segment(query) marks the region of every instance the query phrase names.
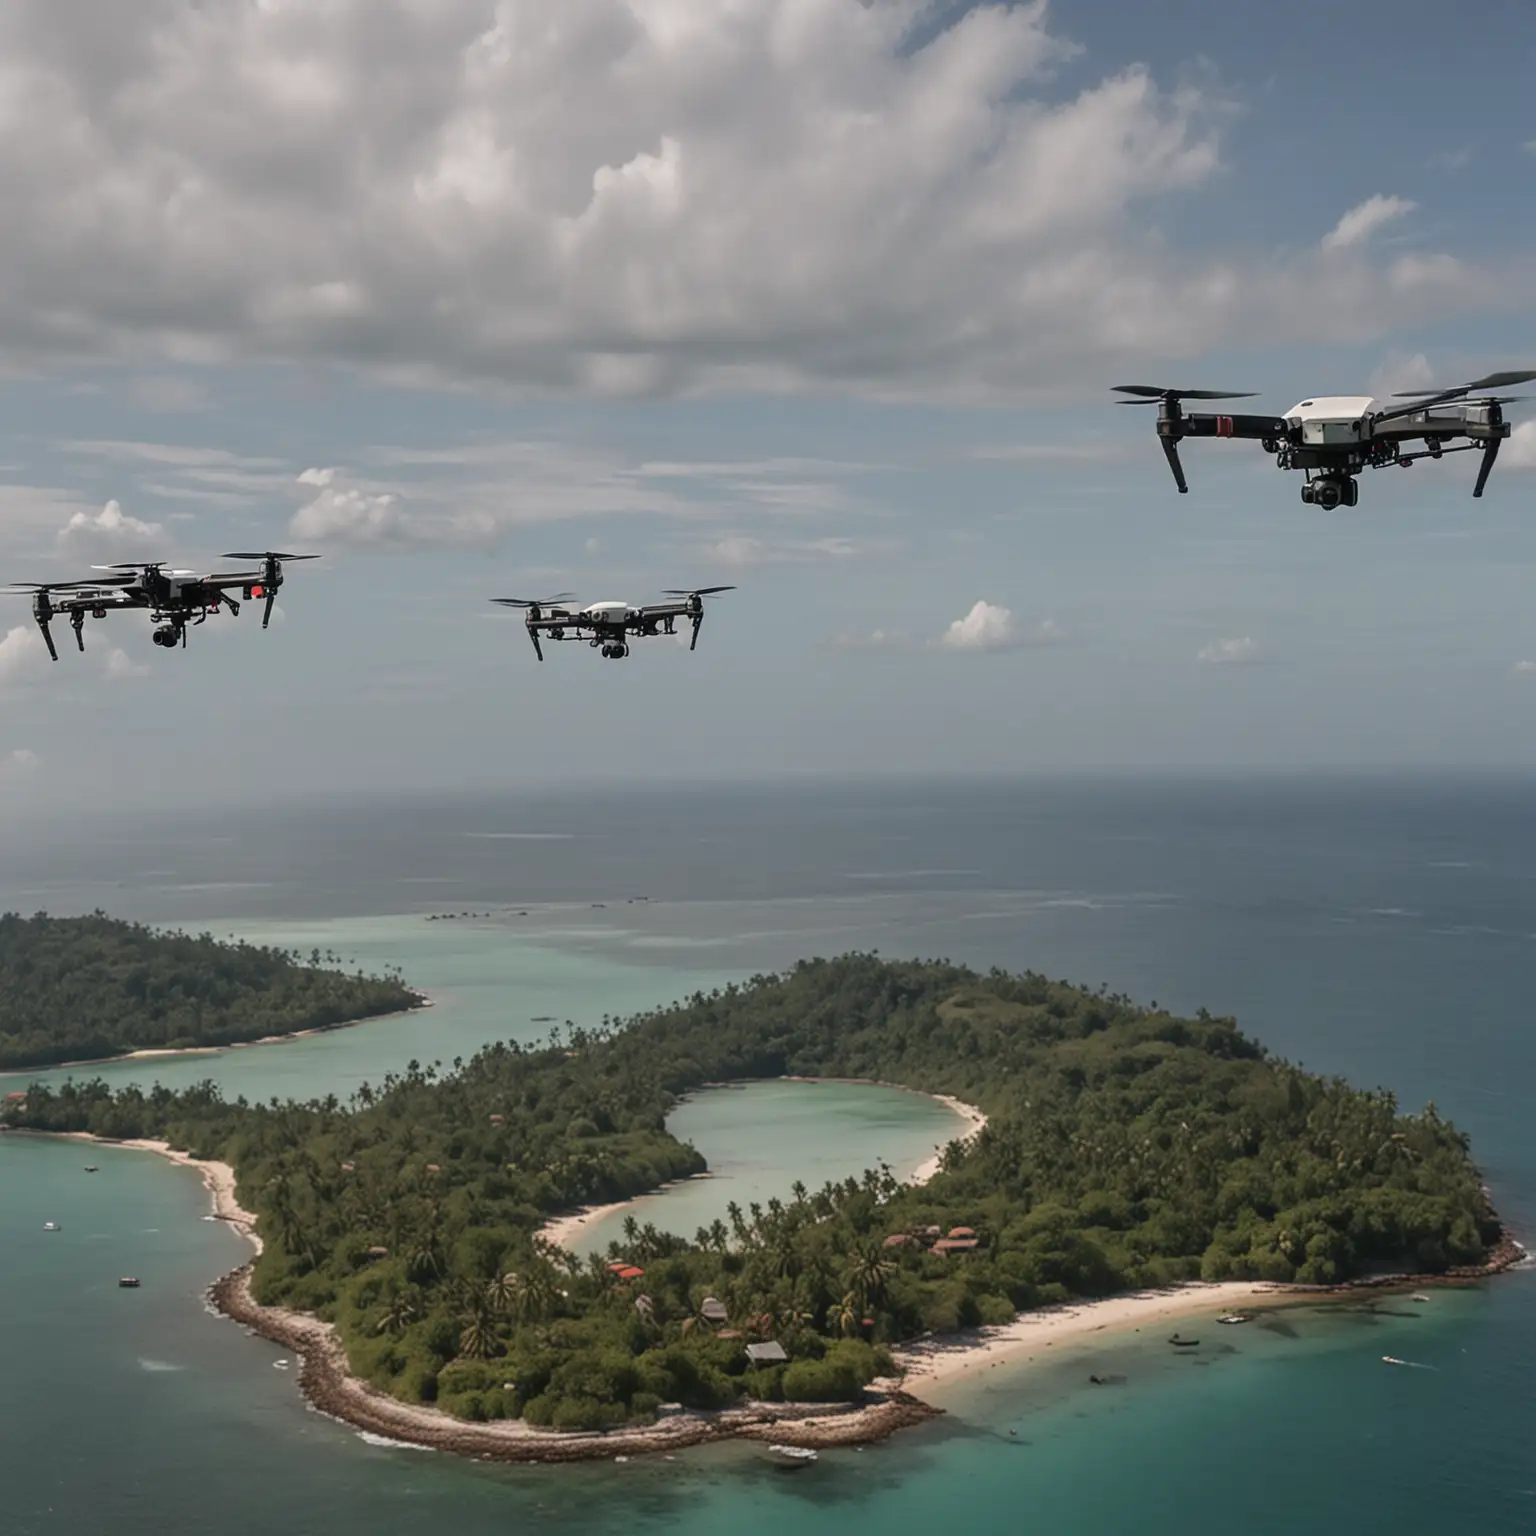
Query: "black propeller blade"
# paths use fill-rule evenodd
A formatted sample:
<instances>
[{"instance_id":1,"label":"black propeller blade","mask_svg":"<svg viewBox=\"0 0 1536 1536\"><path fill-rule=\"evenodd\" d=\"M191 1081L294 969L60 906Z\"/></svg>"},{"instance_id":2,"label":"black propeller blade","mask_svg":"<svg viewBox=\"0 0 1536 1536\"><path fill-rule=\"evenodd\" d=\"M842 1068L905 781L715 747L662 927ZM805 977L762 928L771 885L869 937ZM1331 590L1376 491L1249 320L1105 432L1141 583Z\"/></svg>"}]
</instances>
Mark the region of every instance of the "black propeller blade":
<instances>
[{"instance_id":1,"label":"black propeller blade","mask_svg":"<svg viewBox=\"0 0 1536 1536\"><path fill-rule=\"evenodd\" d=\"M285 562L321 558L316 554L297 555L287 553L270 552L227 552L220 558L244 560L274 560Z\"/></svg>"},{"instance_id":2,"label":"black propeller blade","mask_svg":"<svg viewBox=\"0 0 1536 1536\"><path fill-rule=\"evenodd\" d=\"M736 589L733 585L721 585L718 586L688 589L664 589L663 595L686 597L704 597L716 595Z\"/></svg>"},{"instance_id":3,"label":"black propeller blade","mask_svg":"<svg viewBox=\"0 0 1536 1536\"><path fill-rule=\"evenodd\" d=\"M561 593L545 599L531 600L512 598L491 598L492 603L519 609L544 609L556 606L574 599L574 593Z\"/></svg>"},{"instance_id":4,"label":"black propeller blade","mask_svg":"<svg viewBox=\"0 0 1536 1536\"><path fill-rule=\"evenodd\" d=\"M1439 404L1447 404L1464 399L1470 394L1486 390L1497 390L1536 380L1536 370L1514 370L1493 373L1470 383L1438 390L1419 390L1400 393L1393 398L1413 399L1414 403L1377 414L1375 419L1381 423L1413 415Z\"/></svg>"},{"instance_id":5,"label":"black propeller blade","mask_svg":"<svg viewBox=\"0 0 1536 1536\"><path fill-rule=\"evenodd\" d=\"M1116 392L1143 397L1146 404L1162 400L1176 401L1182 399L1213 400L1245 398L1253 398L1257 392L1227 392L1191 389L1166 388L1141 385L1123 385L1112 387ZM1144 403L1138 400L1119 402L1123 404Z\"/></svg>"}]
</instances>

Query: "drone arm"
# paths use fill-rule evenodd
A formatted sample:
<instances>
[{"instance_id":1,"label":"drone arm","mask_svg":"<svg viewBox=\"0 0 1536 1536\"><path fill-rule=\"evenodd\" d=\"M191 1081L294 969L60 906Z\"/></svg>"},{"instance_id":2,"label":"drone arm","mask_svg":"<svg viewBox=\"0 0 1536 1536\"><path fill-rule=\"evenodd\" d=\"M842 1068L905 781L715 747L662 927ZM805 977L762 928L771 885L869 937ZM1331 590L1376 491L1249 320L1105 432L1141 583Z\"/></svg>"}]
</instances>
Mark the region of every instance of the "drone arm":
<instances>
[{"instance_id":1,"label":"drone arm","mask_svg":"<svg viewBox=\"0 0 1536 1536\"><path fill-rule=\"evenodd\" d=\"M1502 440L1500 437L1491 437L1483 444L1483 455L1472 494L1474 498L1481 498L1495 463Z\"/></svg>"},{"instance_id":2,"label":"drone arm","mask_svg":"<svg viewBox=\"0 0 1536 1536\"><path fill-rule=\"evenodd\" d=\"M51 659L56 662L59 658L51 633L48 618L38 618L37 622Z\"/></svg>"},{"instance_id":3,"label":"drone arm","mask_svg":"<svg viewBox=\"0 0 1536 1536\"><path fill-rule=\"evenodd\" d=\"M528 632L537 657L540 662L544 659L537 627L531 621L528 625Z\"/></svg>"},{"instance_id":4,"label":"drone arm","mask_svg":"<svg viewBox=\"0 0 1536 1536\"><path fill-rule=\"evenodd\" d=\"M703 620L703 611L702 606L692 614L692 635L689 648L691 652L695 649Z\"/></svg>"},{"instance_id":5,"label":"drone arm","mask_svg":"<svg viewBox=\"0 0 1536 1536\"><path fill-rule=\"evenodd\" d=\"M264 630L268 628L277 594L275 586L268 586L266 590L262 626Z\"/></svg>"},{"instance_id":6,"label":"drone arm","mask_svg":"<svg viewBox=\"0 0 1536 1536\"><path fill-rule=\"evenodd\" d=\"M1286 419L1251 414L1241 415L1222 415L1210 413L1181 414L1179 421L1179 436L1235 438L1255 440L1282 439L1288 435L1289 425Z\"/></svg>"},{"instance_id":7,"label":"drone arm","mask_svg":"<svg viewBox=\"0 0 1536 1536\"><path fill-rule=\"evenodd\" d=\"M76 607L71 611L70 620L76 638L78 650L83 653L85 649L83 641L83 631L86 611L82 608Z\"/></svg>"}]
</instances>

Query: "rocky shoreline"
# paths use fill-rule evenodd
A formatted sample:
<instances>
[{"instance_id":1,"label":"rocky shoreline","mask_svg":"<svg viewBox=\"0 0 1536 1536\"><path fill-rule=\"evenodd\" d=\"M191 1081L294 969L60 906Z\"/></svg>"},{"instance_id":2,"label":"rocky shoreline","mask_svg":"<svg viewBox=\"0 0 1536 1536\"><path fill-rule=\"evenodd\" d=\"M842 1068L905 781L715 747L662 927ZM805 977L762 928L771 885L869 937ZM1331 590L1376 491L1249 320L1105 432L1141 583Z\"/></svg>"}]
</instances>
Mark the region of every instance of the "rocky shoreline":
<instances>
[{"instance_id":1,"label":"rocky shoreline","mask_svg":"<svg viewBox=\"0 0 1536 1536\"><path fill-rule=\"evenodd\" d=\"M717 1412L684 1412L649 1425L586 1433L543 1430L514 1420L472 1424L434 1409L403 1403L353 1376L331 1325L311 1315L259 1305L250 1291L251 1262L222 1277L209 1289L208 1298L220 1313L300 1357L299 1386L316 1410L378 1436L482 1460L552 1463L663 1453L734 1438L815 1448L876 1443L901 1429L939 1416L943 1411L895 1389L882 1393L872 1388L864 1405L754 1403Z\"/></svg>"}]
</instances>

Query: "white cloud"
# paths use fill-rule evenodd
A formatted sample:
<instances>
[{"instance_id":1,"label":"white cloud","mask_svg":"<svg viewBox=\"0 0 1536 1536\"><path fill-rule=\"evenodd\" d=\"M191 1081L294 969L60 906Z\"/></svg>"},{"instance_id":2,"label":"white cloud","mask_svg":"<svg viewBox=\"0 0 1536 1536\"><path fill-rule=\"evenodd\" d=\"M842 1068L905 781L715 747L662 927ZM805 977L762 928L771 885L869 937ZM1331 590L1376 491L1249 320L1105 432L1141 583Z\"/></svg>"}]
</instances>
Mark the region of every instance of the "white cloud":
<instances>
[{"instance_id":1,"label":"white cloud","mask_svg":"<svg viewBox=\"0 0 1536 1536\"><path fill-rule=\"evenodd\" d=\"M1526 421L1514 426L1510 437L1503 447L1498 464L1500 468L1527 469L1536 469L1536 421Z\"/></svg>"},{"instance_id":2,"label":"white cloud","mask_svg":"<svg viewBox=\"0 0 1536 1536\"><path fill-rule=\"evenodd\" d=\"M1097 74L1066 96L1054 67L1073 51L1049 30L1045 4L982 0L935 29L931 0L731 0L453 0L381 6L374 0L329 0L323 5L146 0L85 10L48 0L12 0L0 9L0 184L6 189L7 256L0 274L0 360L113 356L194 364L232 360L343 360L395 377L632 394L699 389L850 387L879 395L1025 392L1099 383L1112 366L1193 356L1220 344L1380 336L1407 312L1524 311L1532 298L1531 275L1433 256L1391 263L1183 251L1167 238L1185 198L1217 185L1227 104L1208 88L1165 89L1140 65ZM1359 210L1330 239L1360 244Z\"/></svg>"},{"instance_id":3,"label":"white cloud","mask_svg":"<svg viewBox=\"0 0 1536 1536\"><path fill-rule=\"evenodd\" d=\"M1411 355L1393 354L1387 357L1371 376L1368 386L1370 394L1377 399L1384 399L1398 393L1433 387L1438 383L1425 353L1416 353Z\"/></svg>"},{"instance_id":4,"label":"white cloud","mask_svg":"<svg viewBox=\"0 0 1536 1536\"><path fill-rule=\"evenodd\" d=\"M1237 665L1252 663L1262 658L1262 651L1259 645L1251 636L1220 639L1205 646L1197 654L1197 660L1203 663Z\"/></svg>"},{"instance_id":5,"label":"white cloud","mask_svg":"<svg viewBox=\"0 0 1536 1536\"><path fill-rule=\"evenodd\" d=\"M106 655L105 672L108 679L119 680L132 679L148 675L151 669L148 665L134 661L123 649L115 647Z\"/></svg>"},{"instance_id":6,"label":"white cloud","mask_svg":"<svg viewBox=\"0 0 1536 1536\"><path fill-rule=\"evenodd\" d=\"M827 643L834 649L849 650L875 650L899 648L906 644L907 638L904 632L878 628L866 633L841 632L830 637Z\"/></svg>"},{"instance_id":7,"label":"white cloud","mask_svg":"<svg viewBox=\"0 0 1536 1536\"><path fill-rule=\"evenodd\" d=\"M131 557L148 551L163 537L162 525L144 521L124 513L118 501L110 499L98 514L76 512L57 536L61 548L82 558Z\"/></svg>"},{"instance_id":8,"label":"white cloud","mask_svg":"<svg viewBox=\"0 0 1536 1536\"><path fill-rule=\"evenodd\" d=\"M708 543L701 552L704 560L734 568L825 559L848 559L877 547L863 545L845 537L828 537L817 539L767 539L741 534L731 534Z\"/></svg>"},{"instance_id":9,"label":"white cloud","mask_svg":"<svg viewBox=\"0 0 1536 1536\"><path fill-rule=\"evenodd\" d=\"M297 475L297 483L316 490L316 494L291 517L289 531L298 541L326 545L376 546L412 542L414 527L401 513L398 496L388 492L374 494L336 482L336 471L331 468L309 468Z\"/></svg>"},{"instance_id":10,"label":"white cloud","mask_svg":"<svg viewBox=\"0 0 1536 1536\"><path fill-rule=\"evenodd\" d=\"M1066 639L1065 633L1053 619L1045 619L1031 629L1021 630L1016 624L1010 609L978 600L965 616L952 622L937 643L944 647L964 651L997 651L1049 646L1061 643Z\"/></svg>"},{"instance_id":11,"label":"white cloud","mask_svg":"<svg viewBox=\"0 0 1536 1536\"><path fill-rule=\"evenodd\" d=\"M18 625L11 628L0 640L0 687L14 683L40 672L48 663L47 652L36 628Z\"/></svg>"},{"instance_id":12,"label":"white cloud","mask_svg":"<svg viewBox=\"0 0 1536 1536\"><path fill-rule=\"evenodd\" d=\"M37 754L29 748L16 748L0 754L0 784L29 777L36 772L39 762Z\"/></svg>"},{"instance_id":13,"label":"white cloud","mask_svg":"<svg viewBox=\"0 0 1536 1536\"><path fill-rule=\"evenodd\" d=\"M1536 661L1525 659L1517 662L1512 670L1518 675L1522 676L1536 674Z\"/></svg>"},{"instance_id":14,"label":"white cloud","mask_svg":"<svg viewBox=\"0 0 1536 1536\"><path fill-rule=\"evenodd\" d=\"M1350 208L1321 242L1323 251L1338 251L1364 245L1376 231L1414 211L1417 206L1416 202L1396 196L1385 196L1377 194Z\"/></svg>"}]
</instances>

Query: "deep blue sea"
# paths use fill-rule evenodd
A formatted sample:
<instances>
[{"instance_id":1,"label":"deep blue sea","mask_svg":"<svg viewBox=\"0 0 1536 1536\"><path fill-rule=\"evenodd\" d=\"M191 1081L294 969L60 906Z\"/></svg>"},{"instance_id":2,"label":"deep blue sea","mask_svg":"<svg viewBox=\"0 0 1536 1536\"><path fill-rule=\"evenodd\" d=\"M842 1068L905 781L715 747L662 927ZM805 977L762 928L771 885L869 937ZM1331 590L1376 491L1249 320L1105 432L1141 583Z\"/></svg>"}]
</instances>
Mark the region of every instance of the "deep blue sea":
<instances>
[{"instance_id":1,"label":"deep blue sea","mask_svg":"<svg viewBox=\"0 0 1536 1536\"><path fill-rule=\"evenodd\" d=\"M424 1013L295 1043L109 1071L114 1076L215 1077L235 1092L340 1093L410 1059L450 1059L493 1037L538 1035L543 1016L595 1020L815 953L864 948L1039 970L1182 1008L1230 1012L1277 1053L1421 1105L1429 1098L1469 1133L1504 1216L1525 1236L1536 1230L1536 1035L1529 1015L1536 963L1536 780L1288 780L866 785L298 806L121 826L9 829L0 834L0 906L23 910L90 910L342 950L369 964L395 959L440 1001ZM393 1532L530 1530L833 1533L855 1526L902 1536L960 1520L974 1532L1373 1532L1536 1531L1536 1272L1414 1305L1300 1309L1185 1361L1140 1338L995 1375L951 1399L947 1417L879 1448L825 1454L815 1467L787 1477L739 1447L627 1465L501 1469L377 1445L304 1409L275 1349L203 1311L201 1288L244 1255L233 1235L211 1222L197 1178L144 1155L93 1150L102 1172L85 1178L80 1147L12 1136L0 1149L0 1532ZM875 1104L813 1149L796 1118L798 1155L861 1163L872 1148L921 1157L935 1126ZM779 1176L770 1097L734 1125L754 1188ZM732 1162L732 1120L715 1112L695 1132L706 1157ZM1124 1388L1088 1389L1087 1374L1125 1374ZM120 1293L114 1277L131 1268L144 1288ZM1384 1366L1383 1353L1417 1361L1425 1370Z\"/></svg>"}]
</instances>

